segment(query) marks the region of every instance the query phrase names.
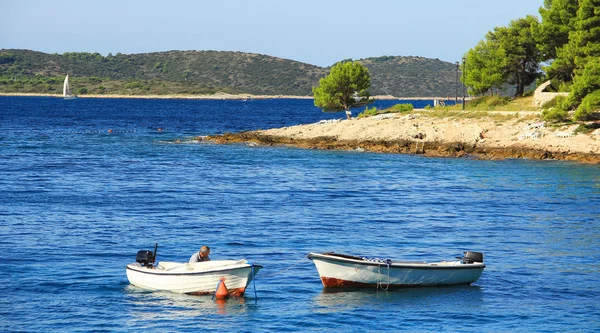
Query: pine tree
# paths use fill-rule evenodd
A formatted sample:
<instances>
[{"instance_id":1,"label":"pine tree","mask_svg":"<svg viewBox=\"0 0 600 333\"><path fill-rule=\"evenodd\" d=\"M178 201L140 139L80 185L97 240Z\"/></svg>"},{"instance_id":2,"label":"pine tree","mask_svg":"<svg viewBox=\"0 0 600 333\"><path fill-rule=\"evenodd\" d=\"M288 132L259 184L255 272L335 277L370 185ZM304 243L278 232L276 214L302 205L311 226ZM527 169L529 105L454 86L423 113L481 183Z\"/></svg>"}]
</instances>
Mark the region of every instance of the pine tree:
<instances>
[{"instance_id":1,"label":"pine tree","mask_svg":"<svg viewBox=\"0 0 600 333\"><path fill-rule=\"evenodd\" d=\"M600 89L600 0L581 0L575 24L575 30L569 34L569 43L567 46L570 50L570 54L574 54L574 62L575 66L573 83L571 92L566 102L566 107L571 108L578 107L586 97ZM587 107L579 108L575 116L576 119L585 119L593 110L593 105L599 105L600 101L594 101L588 99L585 104ZM595 93L590 98L592 99L599 94Z\"/></svg>"},{"instance_id":2,"label":"pine tree","mask_svg":"<svg viewBox=\"0 0 600 333\"><path fill-rule=\"evenodd\" d=\"M500 89L506 79L502 76L503 70L506 65L506 52L498 45L488 40L478 42L477 46L467 52L465 66L462 70L465 72L465 83L469 88L470 93L477 95L483 95L487 93L495 88Z\"/></svg>"},{"instance_id":3,"label":"pine tree","mask_svg":"<svg viewBox=\"0 0 600 333\"><path fill-rule=\"evenodd\" d=\"M350 108L371 102L368 89L370 88L370 77L368 69L358 61L347 61L338 63L332 67L330 73L325 77L320 79L319 86L313 88L314 104L326 111L341 111L345 110L349 120L350 118Z\"/></svg>"},{"instance_id":4,"label":"pine tree","mask_svg":"<svg viewBox=\"0 0 600 333\"><path fill-rule=\"evenodd\" d=\"M508 27L496 27L493 32L489 32L486 37L490 41L504 50L506 55L506 61L503 72L503 77L505 77L508 83L516 85L515 97L523 96L525 87L534 82L539 75L539 66L541 55L533 36L533 32L537 27L539 23L536 17L529 15L524 18L511 21Z\"/></svg>"}]
</instances>

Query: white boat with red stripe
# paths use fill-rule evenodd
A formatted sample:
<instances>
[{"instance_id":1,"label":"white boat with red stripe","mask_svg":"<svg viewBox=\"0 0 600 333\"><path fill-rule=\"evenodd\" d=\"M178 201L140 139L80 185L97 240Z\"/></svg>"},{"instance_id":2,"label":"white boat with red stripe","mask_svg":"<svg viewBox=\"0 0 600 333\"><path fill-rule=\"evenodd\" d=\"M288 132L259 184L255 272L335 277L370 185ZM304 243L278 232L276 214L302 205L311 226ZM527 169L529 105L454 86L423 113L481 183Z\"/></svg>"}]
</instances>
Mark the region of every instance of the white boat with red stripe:
<instances>
[{"instance_id":1,"label":"white boat with red stripe","mask_svg":"<svg viewBox=\"0 0 600 333\"><path fill-rule=\"evenodd\" d=\"M340 254L331 252L327 253L311 253L307 256L315 265L325 288L350 288L381 287L382 289L429 286L468 285L478 280L486 266L483 262L483 254L478 252L465 251L463 257L457 257L458 260L433 262L419 262L397 261L389 259L371 258Z\"/></svg>"}]
</instances>

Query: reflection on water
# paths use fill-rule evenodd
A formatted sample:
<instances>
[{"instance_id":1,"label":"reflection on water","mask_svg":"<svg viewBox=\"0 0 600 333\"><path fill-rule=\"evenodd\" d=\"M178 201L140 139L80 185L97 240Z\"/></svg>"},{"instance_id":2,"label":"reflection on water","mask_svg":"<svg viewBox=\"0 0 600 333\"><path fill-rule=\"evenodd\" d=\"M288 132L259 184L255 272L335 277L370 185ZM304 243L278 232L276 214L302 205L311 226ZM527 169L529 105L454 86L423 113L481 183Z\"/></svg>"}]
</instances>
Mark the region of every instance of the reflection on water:
<instances>
[{"instance_id":1,"label":"reflection on water","mask_svg":"<svg viewBox=\"0 0 600 333\"><path fill-rule=\"evenodd\" d=\"M246 312L248 307L244 297L234 297L223 300L212 299L211 295L201 296L173 293L164 291L147 291L129 284L124 290L125 300L130 306L126 307L130 312L130 319L137 327L140 322L161 320L165 321L182 319L187 318L200 317L217 313L221 315L238 314ZM155 310L160 308L160 312Z\"/></svg>"},{"instance_id":2,"label":"reflection on water","mask_svg":"<svg viewBox=\"0 0 600 333\"><path fill-rule=\"evenodd\" d=\"M447 286L445 287L429 287L398 289L386 291L379 289L332 289L324 288L322 292L313 298L314 305L317 306L318 311L327 312L333 312L350 310L354 308L358 308L376 306L382 304L389 305L395 303L400 303L405 304L418 303L421 307L423 303L443 301L447 302L453 299L463 302L481 303L483 299L483 292L481 287L477 286Z\"/></svg>"}]
</instances>

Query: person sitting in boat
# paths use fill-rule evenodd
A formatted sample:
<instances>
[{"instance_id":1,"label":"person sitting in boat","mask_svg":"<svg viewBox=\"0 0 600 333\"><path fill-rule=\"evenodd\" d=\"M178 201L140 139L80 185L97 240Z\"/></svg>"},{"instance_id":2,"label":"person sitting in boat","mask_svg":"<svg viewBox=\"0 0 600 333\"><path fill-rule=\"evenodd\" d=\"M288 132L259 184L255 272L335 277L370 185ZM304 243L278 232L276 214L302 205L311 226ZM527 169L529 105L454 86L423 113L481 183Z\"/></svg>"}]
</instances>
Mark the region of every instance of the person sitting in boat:
<instances>
[{"instance_id":1,"label":"person sitting in boat","mask_svg":"<svg viewBox=\"0 0 600 333\"><path fill-rule=\"evenodd\" d=\"M190 264L199 262L210 261L209 255L210 253L210 248L205 245L200 248L200 250L192 255L189 261Z\"/></svg>"}]
</instances>

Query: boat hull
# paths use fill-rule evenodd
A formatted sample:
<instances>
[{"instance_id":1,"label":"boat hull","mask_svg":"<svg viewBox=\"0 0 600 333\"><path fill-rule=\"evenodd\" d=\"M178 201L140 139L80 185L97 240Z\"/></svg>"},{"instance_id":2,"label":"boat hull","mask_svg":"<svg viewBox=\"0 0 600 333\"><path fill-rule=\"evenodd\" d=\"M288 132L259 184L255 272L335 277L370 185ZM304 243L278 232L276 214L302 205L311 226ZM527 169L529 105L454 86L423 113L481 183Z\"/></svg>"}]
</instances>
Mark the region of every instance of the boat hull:
<instances>
[{"instance_id":1,"label":"boat hull","mask_svg":"<svg viewBox=\"0 0 600 333\"><path fill-rule=\"evenodd\" d=\"M187 294L202 295L214 294L217 286L221 278L225 278L225 284L231 296L243 296L247 287L253 279L262 266L248 263L244 260L239 261L227 260L223 261L218 261L202 262L193 264L181 263L163 262L159 264L154 268L143 267L137 263L130 264L126 266L127 277L131 284L144 289L168 291Z\"/></svg>"},{"instance_id":2,"label":"boat hull","mask_svg":"<svg viewBox=\"0 0 600 333\"><path fill-rule=\"evenodd\" d=\"M470 284L479 279L485 267L484 263L477 263L465 264L460 261L429 263L397 262L374 262L355 257L351 258L334 255L310 253L309 257L315 265L325 288L352 288L379 287L386 289L391 288L399 288L429 286L438 286Z\"/></svg>"}]
</instances>

